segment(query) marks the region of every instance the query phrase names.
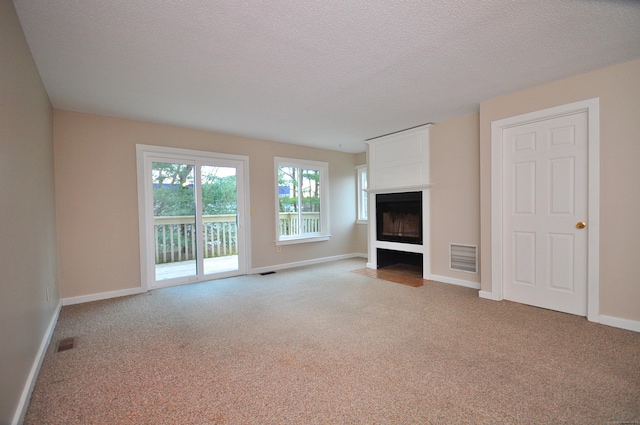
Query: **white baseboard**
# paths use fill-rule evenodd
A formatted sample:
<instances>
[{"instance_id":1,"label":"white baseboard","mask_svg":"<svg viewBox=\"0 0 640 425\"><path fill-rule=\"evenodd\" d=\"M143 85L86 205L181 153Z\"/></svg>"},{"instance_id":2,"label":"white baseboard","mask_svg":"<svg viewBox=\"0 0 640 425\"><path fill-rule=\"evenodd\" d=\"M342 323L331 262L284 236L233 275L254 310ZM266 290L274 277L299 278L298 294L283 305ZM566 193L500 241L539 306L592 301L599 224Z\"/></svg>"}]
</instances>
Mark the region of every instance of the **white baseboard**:
<instances>
[{"instance_id":1,"label":"white baseboard","mask_svg":"<svg viewBox=\"0 0 640 425\"><path fill-rule=\"evenodd\" d=\"M640 332L640 321L638 321L627 319L604 315L595 316L595 320L588 319L592 322L627 330L636 332ZM479 293L479 297L482 298L497 301L499 301L492 292L484 291L480 290Z\"/></svg>"},{"instance_id":2,"label":"white baseboard","mask_svg":"<svg viewBox=\"0 0 640 425\"><path fill-rule=\"evenodd\" d=\"M62 300L62 305L65 306L107 299L125 296L134 295L146 292L146 290L140 287L131 288L120 290L99 293L80 296L64 298Z\"/></svg>"},{"instance_id":3,"label":"white baseboard","mask_svg":"<svg viewBox=\"0 0 640 425\"><path fill-rule=\"evenodd\" d=\"M431 274L431 280L444 283L456 285L474 289L480 289L480 283L473 282L460 279L437 275Z\"/></svg>"},{"instance_id":4,"label":"white baseboard","mask_svg":"<svg viewBox=\"0 0 640 425\"><path fill-rule=\"evenodd\" d=\"M487 299L495 301L500 301L495 295L493 292L486 291L480 290L479 293L479 297L485 299Z\"/></svg>"},{"instance_id":5,"label":"white baseboard","mask_svg":"<svg viewBox=\"0 0 640 425\"><path fill-rule=\"evenodd\" d=\"M640 321L637 321L628 319L613 317L612 316L600 315L599 318L599 323L602 324L627 330L638 332L640 332Z\"/></svg>"},{"instance_id":6,"label":"white baseboard","mask_svg":"<svg viewBox=\"0 0 640 425\"><path fill-rule=\"evenodd\" d=\"M140 287L119 290L65 298L62 299L62 305L65 306L89 302L113 298L140 294L148 291ZM252 269L249 273L256 274L265 272L290 268L321 263L326 262L358 257L367 258L367 255L362 253L355 253L303 261L276 265L272 266L256 268Z\"/></svg>"},{"instance_id":7,"label":"white baseboard","mask_svg":"<svg viewBox=\"0 0 640 425\"><path fill-rule=\"evenodd\" d=\"M281 264L271 266L254 268L251 269L250 274L257 274L266 272L286 269L310 265L318 264L326 262L335 261L344 259L362 257L366 258L366 254L356 253L351 254L347 254L335 256L319 258L315 259L297 262Z\"/></svg>"},{"instance_id":8,"label":"white baseboard","mask_svg":"<svg viewBox=\"0 0 640 425\"><path fill-rule=\"evenodd\" d=\"M55 329L62 306L62 302L59 302L42 339L40 346L21 395L12 423L14 425L22 424L24 420L30 399L42 364L48 347Z\"/></svg>"}]
</instances>

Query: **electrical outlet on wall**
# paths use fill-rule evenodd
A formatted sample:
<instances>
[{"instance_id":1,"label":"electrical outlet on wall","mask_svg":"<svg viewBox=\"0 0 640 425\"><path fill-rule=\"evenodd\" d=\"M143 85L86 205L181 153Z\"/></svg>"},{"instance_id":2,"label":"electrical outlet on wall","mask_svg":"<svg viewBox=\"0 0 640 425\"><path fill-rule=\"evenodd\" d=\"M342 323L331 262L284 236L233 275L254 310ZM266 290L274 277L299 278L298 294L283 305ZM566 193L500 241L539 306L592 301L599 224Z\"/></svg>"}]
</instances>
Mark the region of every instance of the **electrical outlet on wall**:
<instances>
[{"instance_id":1,"label":"electrical outlet on wall","mask_svg":"<svg viewBox=\"0 0 640 425\"><path fill-rule=\"evenodd\" d=\"M279 254L281 251L281 246L277 246L276 249L276 250Z\"/></svg>"}]
</instances>

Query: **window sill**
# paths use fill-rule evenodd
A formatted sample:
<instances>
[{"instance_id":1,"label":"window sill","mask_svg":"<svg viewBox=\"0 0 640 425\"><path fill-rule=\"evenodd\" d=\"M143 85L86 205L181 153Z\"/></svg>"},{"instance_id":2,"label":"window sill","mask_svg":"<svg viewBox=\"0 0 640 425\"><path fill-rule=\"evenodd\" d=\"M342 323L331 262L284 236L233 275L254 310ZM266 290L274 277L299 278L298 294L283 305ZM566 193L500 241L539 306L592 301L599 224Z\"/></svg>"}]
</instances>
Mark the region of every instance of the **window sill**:
<instances>
[{"instance_id":1,"label":"window sill","mask_svg":"<svg viewBox=\"0 0 640 425\"><path fill-rule=\"evenodd\" d=\"M326 241L330 239L331 235L313 235L315 236L310 236L290 237L276 241L276 246L286 245L315 242Z\"/></svg>"},{"instance_id":2,"label":"window sill","mask_svg":"<svg viewBox=\"0 0 640 425\"><path fill-rule=\"evenodd\" d=\"M364 224L364 225L368 224L368 220L358 220L357 219L356 224Z\"/></svg>"}]
</instances>

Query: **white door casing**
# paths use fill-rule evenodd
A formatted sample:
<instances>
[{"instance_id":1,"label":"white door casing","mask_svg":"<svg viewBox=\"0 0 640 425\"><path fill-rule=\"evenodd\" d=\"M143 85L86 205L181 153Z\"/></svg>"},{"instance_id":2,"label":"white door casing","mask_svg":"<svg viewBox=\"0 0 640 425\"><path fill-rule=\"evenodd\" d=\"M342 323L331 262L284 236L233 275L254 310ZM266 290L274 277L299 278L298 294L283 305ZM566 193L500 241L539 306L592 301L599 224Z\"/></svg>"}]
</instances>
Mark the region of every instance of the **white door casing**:
<instances>
[{"instance_id":1,"label":"white door casing","mask_svg":"<svg viewBox=\"0 0 640 425\"><path fill-rule=\"evenodd\" d=\"M598 321L599 295L599 151L598 98L497 121L492 123L492 290L489 298L499 300L504 299L584 316L593 321ZM587 228L577 229L576 224L583 220Z\"/></svg>"}]
</instances>

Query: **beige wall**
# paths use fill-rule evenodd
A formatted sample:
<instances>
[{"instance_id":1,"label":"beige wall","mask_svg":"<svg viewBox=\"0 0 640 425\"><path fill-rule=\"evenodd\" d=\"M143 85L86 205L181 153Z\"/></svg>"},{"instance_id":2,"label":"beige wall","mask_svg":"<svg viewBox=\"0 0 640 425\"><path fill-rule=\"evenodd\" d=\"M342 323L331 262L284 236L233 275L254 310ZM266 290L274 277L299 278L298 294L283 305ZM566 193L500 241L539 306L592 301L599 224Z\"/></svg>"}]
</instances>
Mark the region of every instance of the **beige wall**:
<instances>
[{"instance_id":1,"label":"beige wall","mask_svg":"<svg viewBox=\"0 0 640 425\"><path fill-rule=\"evenodd\" d=\"M490 127L492 121L596 97L600 97L600 139L601 155L600 170L601 180L600 203L600 314L629 320L640 321L640 275L636 269L640 252L640 223L637 216L640 211L640 165L640 59L539 86L481 103L480 108L481 216L482 232L482 246L481 281L483 291L491 291L492 279L491 273L490 170Z\"/></svg>"},{"instance_id":2,"label":"beige wall","mask_svg":"<svg viewBox=\"0 0 640 425\"><path fill-rule=\"evenodd\" d=\"M54 110L54 139L61 289L64 298L140 287L139 243L136 174L136 144L177 147L249 156L251 219L251 246L252 268L262 268L322 258L363 252L357 237L355 197L355 155L351 154L226 135L157 124L58 110ZM325 161L329 163L330 185L330 219L332 236L330 241L282 246L279 254L275 248L274 156Z\"/></svg>"},{"instance_id":3,"label":"beige wall","mask_svg":"<svg viewBox=\"0 0 640 425\"><path fill-rule=\"evenodd\" d=\"M480 199L479 170L479 115L475 113L433 125L430 131L430 173L431 181L434 185L431 189L431 260L432 274L444 276L476 283L480 283L480 275L449 270L449 244L456 243L474 245L480 247L480 221L479 217Z\"/></svg>"},{"instance_id":4,"label":"beige wall","mask_svg":"<svg viewBox=\"0 0 640 425\"><path fill-rule=\"evenodd\" d=\"M59 303L58 290L53 284L57 277L57 261L56 256L51 105L35 66L11 1L0 1L0 204L0 334L3 338L0 347L0 424L12 423L14 415L21 408L20 398L24 388L29 384L28 377L46 333L48 325L56 314ZM50 292L50 300L45 299L47 288Z\"/></svg>"}]
</instances>

